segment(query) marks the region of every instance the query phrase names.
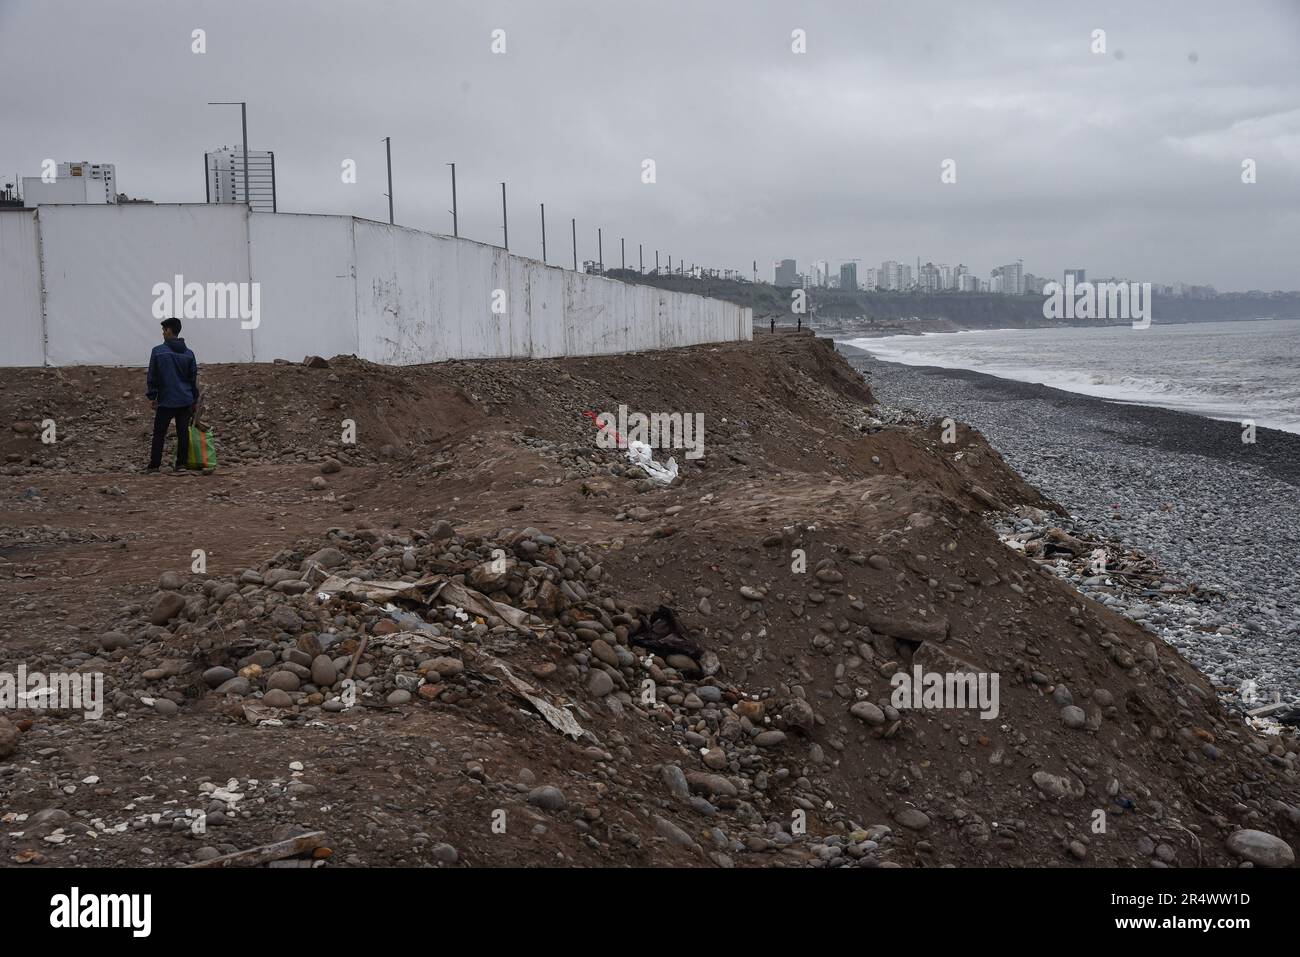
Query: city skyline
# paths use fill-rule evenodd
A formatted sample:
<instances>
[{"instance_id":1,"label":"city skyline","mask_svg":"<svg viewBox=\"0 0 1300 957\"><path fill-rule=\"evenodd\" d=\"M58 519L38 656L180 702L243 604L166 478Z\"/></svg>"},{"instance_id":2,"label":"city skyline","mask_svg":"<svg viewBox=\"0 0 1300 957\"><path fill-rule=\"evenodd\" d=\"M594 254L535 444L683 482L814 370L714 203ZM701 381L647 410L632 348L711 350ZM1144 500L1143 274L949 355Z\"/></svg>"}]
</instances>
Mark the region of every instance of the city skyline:
<instances>
[{"instance_id":1,"label":"city skyline","mask_svg":"<svg viewBox=\"0 0 1300 957\"><path fill-rule=\"evenodd\" d=\"M595 257L596 230L689 262L751 274L751 262L770 263L795 246L851 255L865 231L874 245L927 250L934 262L967 262L978 275L1012 258L985 249L1014 249L1026 263L1087 263L1094 272L1160 282L1193 281L1228 291L1291 289L1299 285L1292 253L1300 226L1300 88L1289 48L1300 22L1295 4L1258 0L1243 15L1204 1L1180 5L1177 17L1114 3L1076 12L1005 3L956 18L927 2L893 10L862 10L821 2L704 9L670 0L656 14L559 2L538 9L495 3L391 4L379 16L352 5L316 4L310 17L295 7L185 7L149 0L123 6L15 2L0 4L0 83L24 96L0 98L0 118L8 132L0 161L5 180L37 174L44 159L114 163L122 192L163 202L203 202L203 183L195 157L238 138L239 116L208 101L248 100L249 148L276 153L279 210L388 218L383 137L392 136L396 222L440 233L451 233L449 162L458 163L460 236L500 244L500 181L509 183L511 247L540 258L538 205L545 202L555 243L575 218L581 259ZM77 95L83 75L96 75L96 97ZM340 167L355 161L356 183L341 181ZM202 29L206 51L192 52L192 33ZM1245 160L1254 163L1255 182L1243 182ZM654 182L643 182L645 160L654 161Z\"/></svg>"},{"instance_id":2,"label":"city skyline","mask_svg":"<svg viewBox=\"0 0 1300 957\"><path fill-rule=\"evenodd\" d=\"M1006 292L1010 294L1042 294L1044 284L1052 282L1064 283L1073 273L1075 282L1084 283L1087 270L1079 267L1059 269L1055 272L1041 275L1025 269L1022 261L1004 264L987 271L987 278L963 263L957 264L926 262L913 268L915 257L911 261L884 260L878 265L853 270L859 281L855 287L859 291L900 291L917 290L923 292ZM769 271L773 278L759 280L779 286L814 288L844 288L845 268L864 261L858 258L847 260L836 270L825 260L809 261L816 271L812 274L799 272L797 259L788 257L773 263ZM1188 282L1183 280L1164 281L1148 280L1156 290L1168 295L1216 296L1220 293L1292 293L1295 289L1218 290L1213 284ZM1094 277L1093 282L1139 282L1131 276L1107 275ZM993 279L1010 275L1014 288L993 287ZM961 283L963 278L977 280L977 288L968 288ZM898 270L898 275L891 275L890 266Z\"/></svg>"}]
</instances>

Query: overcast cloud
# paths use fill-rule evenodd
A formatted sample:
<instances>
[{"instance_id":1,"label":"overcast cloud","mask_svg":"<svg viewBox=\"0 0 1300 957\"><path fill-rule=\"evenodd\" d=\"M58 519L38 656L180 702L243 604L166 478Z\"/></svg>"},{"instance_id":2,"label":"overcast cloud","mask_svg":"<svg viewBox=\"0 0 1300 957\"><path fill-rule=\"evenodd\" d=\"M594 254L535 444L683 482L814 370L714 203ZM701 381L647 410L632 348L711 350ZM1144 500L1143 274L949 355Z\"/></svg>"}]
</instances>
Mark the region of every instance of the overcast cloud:
<instances>
[{"instance_id":1,"label":"overcast cloud","mask_svg":"<svg viewBox=\"0 0 1300 957\"><path fill-rule=\"evenodd\" d=\"M119 190L159 202L203 201L202 153L239 142L238 108L205 106L208 100L248 100L250 148L276 151L280 210L388 218L382 136L393 136L396 219L405 226L451 233L448 161L457 162L462 236L500 243L500 180L508 181L511 248L539 256L538 202L546 202L549 261L570 262L569 218L578 218L580 259L596 258L596 226L604 227L606 263L617 265L620 235L635 265L637 243L691 262L770 274L773 259L862 259L860 271L888 259L964 263L979 274L1020 257L1027 272L1057 277L1066 266L1143 281L1211 283L1221 290L1300 288L1300 1L1097 3L629 2L346 2L342 0L122 0L0 0L0 176L38 175L43 158L116 163ZM357 161L359 183L341 183L340 163ZM206 30L207 53L191 54L191 30ZM940 163L956 160L957 184L940 183ZM1256 160L1258 183L1241 183L1241 162ZM1107 53L1090 52L1092 30L1105 29ZM794 29L807 31L807 53L790 52ZM491 53L492 30L505 30L507 53ZM645 158L657 162L657 183L640 182Z\"/></svg>"}]
</instances>

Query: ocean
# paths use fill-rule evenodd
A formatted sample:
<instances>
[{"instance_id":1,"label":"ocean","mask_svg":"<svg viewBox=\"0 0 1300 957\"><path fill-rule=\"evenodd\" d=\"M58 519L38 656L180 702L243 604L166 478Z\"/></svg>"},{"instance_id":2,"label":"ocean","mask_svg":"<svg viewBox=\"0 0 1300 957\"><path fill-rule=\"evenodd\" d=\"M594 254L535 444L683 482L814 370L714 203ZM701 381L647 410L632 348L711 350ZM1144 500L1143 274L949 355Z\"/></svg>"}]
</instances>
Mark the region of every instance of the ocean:
<instances>
[{"instance_id":1,"label":"ocean","mask_svg":"<svg viewBox=\"0 0 1300 957\"><path fill-rule=\"evenodd\" d=\"M1153 324L1144 330L1125 326L990 330L874 338L843 338L844 342L887 361L913 365L959 368L1115 401L1175 409L1227 421L1253 420L1255 425L1300 434L1300 319Z\"/></svg>"}]
</instances>

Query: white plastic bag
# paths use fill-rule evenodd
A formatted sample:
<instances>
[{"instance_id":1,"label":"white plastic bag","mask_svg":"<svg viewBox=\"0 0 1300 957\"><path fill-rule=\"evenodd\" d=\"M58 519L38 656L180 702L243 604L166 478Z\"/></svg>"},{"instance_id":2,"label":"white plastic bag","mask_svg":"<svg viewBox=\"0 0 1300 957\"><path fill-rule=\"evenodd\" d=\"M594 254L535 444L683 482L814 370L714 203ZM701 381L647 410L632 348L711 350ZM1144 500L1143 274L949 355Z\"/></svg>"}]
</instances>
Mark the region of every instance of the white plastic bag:
<instances>
[{"instance_id":1,"label":"white plastic bag","mask_svg":"<svg viewBox=\"0 0 1300 957\"><path fill-rule=\"evenodd\" d=\"M663 484L670 484L678 476L678 468L675 458L670 458L665 466L655 462L650 447L644 443L633 439L628 445L627 451L628 457L632 464L641 468L651 480Z\"/></svg>"}]
</instances>

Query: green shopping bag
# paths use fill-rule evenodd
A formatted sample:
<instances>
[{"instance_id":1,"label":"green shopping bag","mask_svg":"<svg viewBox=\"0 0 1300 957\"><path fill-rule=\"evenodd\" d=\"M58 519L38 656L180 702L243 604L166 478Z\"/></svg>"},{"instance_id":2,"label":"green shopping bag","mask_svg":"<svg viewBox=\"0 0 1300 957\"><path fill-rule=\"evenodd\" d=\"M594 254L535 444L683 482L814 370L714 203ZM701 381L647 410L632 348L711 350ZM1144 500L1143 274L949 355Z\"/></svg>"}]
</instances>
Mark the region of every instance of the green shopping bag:
<instances>
[{"instance_id":1,"label":"green shopping bag","mask_svg":"<svg viewBox=\"0 0 1300 957\"><path fill-rule=\"evenodd\" d=\"M188 469L197 470L215 469L217 465L217 459L212 430L202 431L190 424L188 432L189 436L187 461L186 465Z\"/></svg>"}]
</instances>

